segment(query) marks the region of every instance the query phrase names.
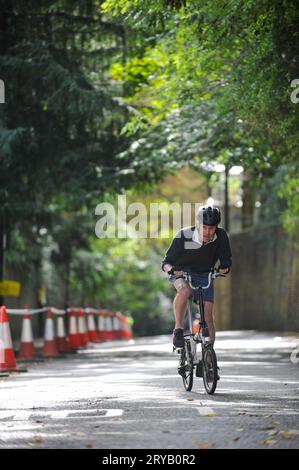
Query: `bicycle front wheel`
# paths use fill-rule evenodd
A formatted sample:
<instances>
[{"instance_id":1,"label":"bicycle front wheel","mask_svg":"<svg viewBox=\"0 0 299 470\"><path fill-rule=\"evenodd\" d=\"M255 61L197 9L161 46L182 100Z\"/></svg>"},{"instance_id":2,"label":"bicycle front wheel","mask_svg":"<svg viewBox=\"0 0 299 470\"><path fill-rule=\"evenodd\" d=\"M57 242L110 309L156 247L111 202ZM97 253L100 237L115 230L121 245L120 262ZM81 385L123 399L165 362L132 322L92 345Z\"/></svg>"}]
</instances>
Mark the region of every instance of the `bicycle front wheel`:
<instances>
[{"instance_id":1,"label":"bicycle front wheel","mask_svg":"<svg viewBox=\"0 0 299 470\"><path fill-rule=\"evenodd\" d=\"M191 352L191 348L190 341L185 341L185 346L182 350L181 362L183 383L186 391L191 391L193 386L193 361Z\"/></svg>"},{"instance_id":2,"label":"bicycle front wheel","mask_svg":"<svg viewBox=\"0 0 299 470\"><path fill-rule=\"evenodd\" d=\"M211 345L203 349L202 362L203 360L203 380L205 389L208 394L213 394L216 390L218 374L217 363L217 358L214 350Z\"/></svg>"}]
</instances>

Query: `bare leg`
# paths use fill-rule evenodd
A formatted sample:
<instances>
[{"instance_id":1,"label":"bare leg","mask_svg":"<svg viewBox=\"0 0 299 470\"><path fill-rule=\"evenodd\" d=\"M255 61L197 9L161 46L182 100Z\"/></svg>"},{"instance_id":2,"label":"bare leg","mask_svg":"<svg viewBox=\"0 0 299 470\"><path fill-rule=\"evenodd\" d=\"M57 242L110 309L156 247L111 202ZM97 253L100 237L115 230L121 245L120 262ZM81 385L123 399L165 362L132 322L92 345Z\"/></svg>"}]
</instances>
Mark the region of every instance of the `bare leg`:
<instances>
[{"instance_id":1,"label":"bare leg","mask_svg":"<svg viewBox=\"0 0 299 470\"><path fill-rule=\"evenodd\" d=\"M213 313L213 308L214 304L210 302L204 302L205 315L205 319L208 326L210 338L213 345L215 341L215 336L216 332L215 327Z\"/></svg>"},{"instance_id":2,"label":"bare leg","mask_svg":"<svg viewBox=\"0 0 299 470\"><path fill-rule=\"evenodd\" d=\"M191 293L191 290L186 281L182 279L175 280L174 287L177 289L177 293L174 299L173 305L175 320L175 328L179 328L183 329L184 323L184 319L186 314L187 304L188 299Z\"/></svg>"}]
</instances>

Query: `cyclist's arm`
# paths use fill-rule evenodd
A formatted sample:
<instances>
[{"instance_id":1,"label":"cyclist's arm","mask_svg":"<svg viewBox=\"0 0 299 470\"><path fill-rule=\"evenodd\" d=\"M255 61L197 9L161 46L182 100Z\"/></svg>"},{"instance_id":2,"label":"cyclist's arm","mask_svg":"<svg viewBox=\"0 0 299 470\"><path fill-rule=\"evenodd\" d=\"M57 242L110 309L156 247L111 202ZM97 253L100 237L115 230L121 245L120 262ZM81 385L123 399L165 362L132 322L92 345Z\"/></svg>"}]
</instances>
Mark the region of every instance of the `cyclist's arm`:
<instances>
[{"instance_id":1,"label":"cyclist's arm","mask_svg":"<svg viewBox=\"0 0 299 470\"><path fill-rule=\"evenodd\" d=\"M175 263L176 260L183 250L183 243L184 243L180 230L177 234L173 239L169 247L161 264L161 268L164 272L168 272L172 268Z\"/></svg>"},{"instance_id":2,"label":"cyclist's arm","mask_svg":"<svg viewBox=\"0 0 299 470\"><path fill-rule=\"evenodd\" d=\"M232 264L232 254L229 239L227 234L223 229L221 236L221 241L219 246L218 253L220 264L218 269L221 274L225 274L229 272Z\"/></svg>"}]
</instances>

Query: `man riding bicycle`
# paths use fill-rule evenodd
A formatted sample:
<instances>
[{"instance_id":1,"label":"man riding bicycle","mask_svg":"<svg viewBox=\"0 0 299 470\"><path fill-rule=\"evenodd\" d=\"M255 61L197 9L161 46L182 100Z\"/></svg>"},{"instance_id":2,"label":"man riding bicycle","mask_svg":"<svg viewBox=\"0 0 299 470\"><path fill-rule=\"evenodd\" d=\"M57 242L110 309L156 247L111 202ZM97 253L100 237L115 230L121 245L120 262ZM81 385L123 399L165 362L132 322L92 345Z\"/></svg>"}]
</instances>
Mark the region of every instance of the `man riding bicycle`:
<instances>
[{"instance_id":1,"label":"man riding bicycle","mask_svg":"<svg viewBox=\"0 0 299 470\"><path fill-rule=\"evenodd\" d=\"M185 268L192 271L198 285L207 285L208 274L218 261L220 262L219 271L222 274L228 274L232 261L232 255L228 236L226 232L223 228L217 227L221 220L221 215L219 209L212 206L204 205L198 209L195 226L185 227L178 232L172 241L161 264L162 270L169 274L169 280L173 285L177 292L173 304L175 320L175 327L173 331L173 344L176 348L180 348L184 346L184 321L186 313L187 301L191 294L191 289L188 283L182 277ZM214 343L215 339L215 328L213 316L214 292L212 281L209 289L203 291L205 318L208 328L211 342Z\"/></svg>"}]
</instances>

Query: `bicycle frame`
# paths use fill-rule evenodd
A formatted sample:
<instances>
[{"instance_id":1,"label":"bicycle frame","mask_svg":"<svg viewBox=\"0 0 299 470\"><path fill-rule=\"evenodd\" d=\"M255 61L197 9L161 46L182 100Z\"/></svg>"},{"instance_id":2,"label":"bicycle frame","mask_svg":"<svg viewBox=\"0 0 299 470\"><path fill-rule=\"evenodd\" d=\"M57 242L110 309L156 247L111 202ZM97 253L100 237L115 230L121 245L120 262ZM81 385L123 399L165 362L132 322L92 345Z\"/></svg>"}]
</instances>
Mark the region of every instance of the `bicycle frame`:
<instances>
[{"instance_id":1,"label":"bicycle frame","mask_svg":"<svg viewBox=\"0 0 299 470\"><path fill-rule=\"evenodd\" d=\"M200 337L201 341L198 340L197 334L193 335L195 338L196 342L203 342L204 345L210 341L209 336L203 335L206 333L207 325L205 319L204 305L203 296L203 290L208 289L210 286L212 280L221 275L215 271L211 271L209 274L208 283L206 286L193 286L191 276L188 272L184 273L183 277L189 284L192 290L192 300L191 297L188 300L187 310L188 314L188 319L190 334L192 335L192 310L191 306L193 302L198 307L200 330ZM198 300L194 298L194 292L198 290L199 296Z\"/></svg>"},{"instance_id":2,"label":"bicycle frame","mask_svg":"<svg viewBox=\"0 0 299 470\"><path fill-rule=\"evenodd\" d=\"M217 358L209 337L208 329L205 318L203 295L203 290L209 288L212 280L219 276L226 277L215 269L209 273L208 283L207 286L193 286L192 283L191 273L183 272L182 278L188 282L192 290L192 300L190 295L187 306L189 328L189 332L184 335L184 348L177 349L180 355L180 359L178 371L182 375L184 384L186 391L191 391L193 384L193 371L194 367L199 365L201 360L203 364L202 375L197 375L203 377L204 385L208 394L213 394L216 389L218 377L217 368ZM192 324L192 306L194 303L198 307L200 328L199 332L193 333ZM201 343L201 358L197 354L197 343ZM196 290L199 294L198 300L194 295Z\"/></svg>"}]
</instances>

